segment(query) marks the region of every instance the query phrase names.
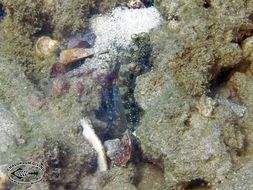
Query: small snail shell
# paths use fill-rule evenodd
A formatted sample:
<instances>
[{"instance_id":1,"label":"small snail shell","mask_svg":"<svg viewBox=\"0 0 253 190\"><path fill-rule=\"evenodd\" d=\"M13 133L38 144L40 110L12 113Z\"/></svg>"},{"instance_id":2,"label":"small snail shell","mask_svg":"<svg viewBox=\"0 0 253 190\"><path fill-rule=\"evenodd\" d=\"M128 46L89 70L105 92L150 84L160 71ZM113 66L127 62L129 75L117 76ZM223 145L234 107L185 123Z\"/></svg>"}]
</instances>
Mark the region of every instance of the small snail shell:
<instances>
[{"instance_id":1,"label":"small snail shell","mask_svg":"<svg viewBox=\"0 0 253 190\"><path fill-rule=\"evenodd\" d=\"M47 36L44 36L40 37L37 41L35 45L36 50L36 54L41 58L45 58L51 55L56 52L59 48L60 46L58 41L56 40L54 40Z\"/></svg>"}]
</instances>

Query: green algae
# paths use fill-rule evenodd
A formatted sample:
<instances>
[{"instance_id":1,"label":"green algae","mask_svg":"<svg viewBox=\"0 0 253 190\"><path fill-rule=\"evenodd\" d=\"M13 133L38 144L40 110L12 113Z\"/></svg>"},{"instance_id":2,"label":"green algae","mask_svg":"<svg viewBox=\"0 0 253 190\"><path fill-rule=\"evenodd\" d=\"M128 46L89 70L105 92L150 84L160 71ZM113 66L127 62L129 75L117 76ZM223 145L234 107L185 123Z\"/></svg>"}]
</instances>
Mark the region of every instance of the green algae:
<instances>
[{"instance_id":1,"label":"green algae","mask_svg":"<svg viewBox=\"0 0 253 190\"><path fill-rule=\"evenodd\" d=\"M17 135L13 135L13 140L14 144L5 152L0 152L1 156L3 153L5 156L1 158L1 164L10 163L22 160L34 160L42 162L47 167L53 167L48 165L48 159L50 158L43 156L49 151L50 153L52 147L46 145L59 143L64 151L68 150L64 158L66 161L66 165L62 166L61 169L60 174L69 176L69 178L65 178L58 186L60 187L70 183L73 184L77 183L80 173L87 172L96 167L94 163L96 156L93 150L84 140L78 131L79 121L82 117L82 113L85 114L96 108L93 103L99 103L98 99L93 98L94 102L92 103L87 99L85 102L85 108L82 108L83 105L77 103L75 97L71 96L55 97L59 101L52 100L48 101L49 103L40 108L32 106L31 97L38 92L32 83L28 80L24 74L24 68L22 68L21 64L14 61L10 61L6 59L0 59L0 84L1 88L0 93L1 98L8 106L9 110L13 115L16 128L19 132ZM40 185L50 182L46 181ZM84 163L86 167L82 167ZM21 187L25 189L27 187Z\"/></svg>"},{"instance_id":2,"label":"green algae","mask_svg":"<svg viewBox=\"0 0 253 190\"><path fill-rule=\"evenodd\" d=\"M0 43L0 54L5 57L18 60L25 64L26 62L33 63L37 61L34 58L34 44L37 38L42 35L47 35L52 36L56 39L61 39L64 37L72 35L85 29L88 25L87 19L86 19L90 12L90 8L94 2L92 1L83 1L79 0L71 1L14 1L1 0L0 2L3 6L6 12L6 15L1 23L0 36L1 36Z\"/></svg>"},{"instance_id":3,"label":"green algae","mask_svg":"<svg viewBox=\"0 0 253 190\"><path fill-rule=\"evenodd\" d=\"M163 159L165 170L164 175L168 189L183 188L182 184L186 183L197 178L206 180L215 187L218 179L222 179L228 173L232 174L234 171L232 167L239 167L248 157L241 158L236 154L247 155L252 153L251 148L245 145L251 144L250 119L252 101L244 97L251 97L251 93L245 89L249 89L250 79L242 74L233 74L237 72L250 74L248 58L243 53L240 44L227 40L227 32L240 25L249 22L247 18L250 12L250 5L240 1L211 1L208 7L203 6L203 1L155 1L167 20L163 27L158 31L151 32L151 40L159 50L152 55L153 64L152 71L136 78L137 84L135 90L135 97L138 103L145 112L137 129L137 135L140 139L144 155L148 155L155 159ZM227 96L238 104L246 104L249 110L242 119L230 108L222 104L215 108L211 118L201 116L200 111L195 109L200 96L208 95L215 99L223 95L215 93L217 89L235 89ZM215 145L210 143L197 144L202 139L219 142L218 146L212 148L217 154L208 161L203 161L208 149L204 144ZM218 175L217 171L222 171L224 175ZM192 158L199 153L198 159ZM211 167L216 167L215 171L209 168ZM205 170L200 169L202 164ZM190 166L186 165L191 162ZM224 167L219 168L222 164Z\"/></svg>"}]
</instances>

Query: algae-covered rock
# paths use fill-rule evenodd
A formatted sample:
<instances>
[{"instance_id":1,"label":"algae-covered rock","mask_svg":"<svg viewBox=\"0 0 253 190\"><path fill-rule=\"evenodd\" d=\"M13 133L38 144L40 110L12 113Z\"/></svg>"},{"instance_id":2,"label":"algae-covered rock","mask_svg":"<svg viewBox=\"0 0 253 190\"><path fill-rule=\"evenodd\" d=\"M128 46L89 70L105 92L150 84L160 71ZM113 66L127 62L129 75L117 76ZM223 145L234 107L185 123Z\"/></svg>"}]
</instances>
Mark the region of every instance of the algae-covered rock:
<instances>
[{"instance_id":1,"label":"algae-covered rock","mask_svg":"<svg viewBox=\"0 0 253 190\"><path fill-rule=\"evenodd\" d=\"M0 36L0 52L2 56L14 59L18 59L24 63L28 62L34 62L33 55L34 57L34 48L35 40L42 35L45 34L52 36L56 39L63 39L63 37L70 36L82 31L88 27L88 17L91 13L92 6L96 8L95 1L91 0L87 1L77 0L73 1L71 0L63 1L59 0L55 1L48 0L42 1L15 1L1 0L0 4L3 10L4 9L6 14L1 22ZM113 4L109 6L112 8ZM110 2L104 4L110 4Z\"/></svg>"},{"instance_id":2,"label":"algae-covered rock","mask_svg":"<svg viewBox=\"0 0 253 190\"><path fill-rule=\"evenodd\" d=\"M1 138L1 142L9 146L7 150L5 146L1 146L1 164L14 163L21 160L30 160L43 163L46 169L45 174L45 183L49 184L50 189L55 188L60 189L66 186L74 188L78 185L79 176L82 174L93 173L96 167L96 155L94 151L88 143L84 139L79 132L79 121L82 117L82 113L77 103L74 106L75 98L70 96L69 102L68 99L59 101L54 104L47 104L38 107L39 99L32 99L31 96L39 94L32 83L25 78L24 71L19 63L9 61L2 58L0 61L0 82L1 88L0 92L1 98L8 107L6 108L3 107L1 114L6 114L4 123L8 126L8 131L5 131L6 125L1 131L8 134L5 140ZM84 112L96 108L92 106L87 105ZM17 186L18 190L22 188Z\"/></svg>"},{"instance_id":3,"label":"algae-covered rock","mask_svg":"<svg viewBox=\"0 0 253 190\"><path fill-rule=\"evenodd\" d=\"M1 154L0 161L0 165L3 164L7 163L8 159L6 156L5 152L10 148L13 146L16 146L16 142L17 144L19 143L18 139L22 138L21 137L18 130L18 124L16 123L16 119L15 115L12 114L2 102L0 105L0 133L1 137L0 144L0 156Z\"/></svg>"},{"instance_id":4,"label":"algae-covered rock","mask_svg":"<svg viewBox=\"0 0 253 190\"><path fill-rule=\"evenodd\" d=\"M227 32L242 24L249 13L248 8L240 1L192 1L154 1L167 19L166 24L158 31L151 32L151 42L156 43L152 58L153 69L148 73L137 77L137 84L135 90L135 97L139 105L144 110L144 114L136 131L137 135L140 139L143 152L154 164L158 161L163 163L166 184L168 189L181 188L188 188L199 181L203 182L205 188L218 186L220 181L224 182L227 175L233 175L234 167L240 166L241 162L251 154L251 116L250 84L252 79L247 75L251 75L249 67L250 56L242 51L240 41L227 40ZM242 34L232 33L237 37ZM228 4L230 9L225 9Z\"/></svg>"},{"instance_id":5,"label":"algae-covered rock","mask_svg":"<svg viewBox=\"0 0 253 190\"><path fill-rule=\"evenodd\" d=\"M181 184L190 182L191 180L198 179L206 180L210 183L214 183L224 179L224 176L232 169L232 161L231 156L236 154L235 150L240 151L243 147L239 146L243 143L243 138L241 138L241 134L236 127L233 120L237 118L235 114L230 112L229 110L220 106L214 109L214 115L212 115L212 119L195 113L190 113L189 105L190 105L187 99L179 99L174 96L176 91L172 88L161 95L156 96L158 102L150 103L149 102L148 107L153 109L146 109L140 125L137 129L137 135L140 139L144 155L146 155L154 160L159 160L163 161L165 170L164 176L165 176L167 188L171 188ZM236 143L224 143L224 140L229 141L227 140L233 136ZM232 152L226 152L229 146ZM229 130L235 127L235 131Z\"/></svg>"},{"instance_id":6,"label":"algae-covered rock","mask_svg":"<svg viewBox=\"0 0 253 190\"><path fill-rule=\"evenodd\" d=\"M118 0L96 0L94 4L96 5L91 8L93 8L93 12L99 12L103 14L109 11L117 5Z\"/></svg>"},{"instance_id":7,"label":"algae-covered rock","mask_svg":"<svg viewBox=\"0 0 253 190\"><path fill-rule=\"evenodd\" d=\"M218 190L222 190L239 189L252 189L253 187L252 180L251 180L253 176L252 160L251 160L243 166L232 174L228 176L226 180L223 181L223 183L219 184L216 189Z\"/></svg>"},{"instance_id":8,"label":"algae-covered rock","mask_svg":"<svg viewBox=\"0 0 253 190\"><path fill-rule=\"evenodd\" d=\"M137 176L135 176L135 169L132 165L131 167L125 168L117 168L117 167L112 169L106 174L100 176L98 180L98 185L96 189L99 190L110 190L114 189L125 190L123 189L131 190L135 190L137 189L134 184L134 181Z\"/></svg>"},{"instance_id":9,"label":"algae-covered rock","mask_svg":"<svg viewBox=\"0 0 253 190\"><path fill-rule=\"evenodd\" d=\"M231 30L236 26L244 22L247 12L234 11L233 13L228 14L224 4L228 3L232 10L237 10L240 6L242 11L244 7L243 2L238 3L224 2L214 1L210 3L210 7L205 8L202 1L162 1L157 2L163 14L168 17L167 25L160 31L155 33L153 37L160 50L159 55L154 62L154 65L161 67L167 66L172 72L176 84L186 91L187 94L201 96L203 93L208 92L210 85L210 81L214 79L222 71L234 67L239 64L243 57L242 52L238 44L225 41L225 32Z\"/></svg>"},{"instance_id":10,"label":"algae-covered rock","mask_svg":"<svg viewBox=\"0 0 253 190\"><path fill-rule=\"evenodd\" d=\"M90 21L90 30L97 35L96 41L89 45L95 50L92 58L88 57L83 61L63 66L58 60L56 53L43 60L36 60L35 55L35 43L39 37L46 35L60 42L62 50L69 37L87 28L90 14L104 12L125 1L98 1L66 0L24 1L0 0L0 20L0 56L5 57L0 60L0 134L5 138L0 138L0 165L21 160L31 160L41 162L45 165L45 182L33 185L27 189L130 189L189 189L193 187L207 189L251 189L253 139L252 126L253 111L252 104L253 96L251 39L253 34L252 19L253 2L234 0L193 1L181 0L155 0L154 4L160 9L165 19L163 26L149 34L140 32L148 32L162 22L160 15L154 7L137 9L117 8L111 13L95 16ZM134 166L131 159L125 167L113 167L107 172L95 175L96 165L96 153L80 134L79 119L88 115L98 135L104 139L119 137L129 124L134 124L133 131L137 125L136 134L140 141L143 155ZM144 0L146 6L154 2ZM12 189L21 189L15 185ZM136 19L142 16L141 20Z\"/></svg>"},{"instance_id":11,"label":"algae-covered rock","mask_svg":"<svg viewBox=\"0 0 253 190\"><path fill-rule=\"evenodd\" d=\"M89 9L93 3L92 1L82 1L78 0L74 1L59 1L61 0L53 1L49 0L43 1L21 1L17 2L15 1L11 1L1 0L1 4L2 4L6 12L5 21L7 25L7 23L19 26L19 30L27 33L32 35L39 32L48 32L53 31L57 34L70 34L79 30L85 26L85 20L84 20L89 13Z\"/></svg>"},{"instance_id":12,"label":"algae-covered rock","mask_svg":"<svg viewBox=\"0 0 253 190\"><path fill-rule=\"evenodd\" d=\"M228 86L229 88L232 92L232 97L235 101L240 102L240 103L245 105L247 109L245 113L245 116L241 119L239 123L244 133L246 138L245 140L245 144L247 144L247 148L246 146L245 149L242 153L242 154L251 155L253 150L253 143L252 139L253 135L252 130L252 118L253 110L252 106L253 104L252 100L253 96L252 91L253 80L252 80L251 76L248 76L244 73L236 72L230 79L228 82Z\"/></svg>"},{"instance_id":13,"label":"algae-covered rock","mask_svg":"<svg viewBox=\"0 0 253 190\"><path fill-rule=\"evenodd\" d=\"M140 170L138 174L140 179L138 180L140 180L137 186L137 189L144 190L144 189L155 190L162 190L166 189L164 179L163 173L157 168L151 165L147 164L145 164Z\"/></svg>"}]
</instances>

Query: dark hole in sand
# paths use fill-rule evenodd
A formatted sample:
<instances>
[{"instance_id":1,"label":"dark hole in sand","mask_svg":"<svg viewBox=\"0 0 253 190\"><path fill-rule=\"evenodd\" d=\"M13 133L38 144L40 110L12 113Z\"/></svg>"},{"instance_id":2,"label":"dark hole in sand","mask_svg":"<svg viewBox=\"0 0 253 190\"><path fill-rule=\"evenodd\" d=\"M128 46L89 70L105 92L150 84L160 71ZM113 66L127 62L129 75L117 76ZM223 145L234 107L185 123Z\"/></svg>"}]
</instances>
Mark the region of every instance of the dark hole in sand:
<instances>
[{"instance_id":1,"label":"dark hole in sand","mask_svg":"<svg viewBox=\"0 0 253 190\"><path fill-rule=\"evenodd\" d=\"M198 178L193 180L192 179L189 183L189 184L186 185L185 190L191 190L195 189L208 188L209 186L208 187L208 182L202 179Z\"/></svg>"},{"instance_id":2,"label":"dark hole in sand","mask_svg":"<svg viewBox=\"0 0 253 190\"><path fill-rule=\"evenodd\" d=\"M211 3L210 0L204 0L203 5L204 8L207 9L211 7Z\"/></svg>"}]
</instances>

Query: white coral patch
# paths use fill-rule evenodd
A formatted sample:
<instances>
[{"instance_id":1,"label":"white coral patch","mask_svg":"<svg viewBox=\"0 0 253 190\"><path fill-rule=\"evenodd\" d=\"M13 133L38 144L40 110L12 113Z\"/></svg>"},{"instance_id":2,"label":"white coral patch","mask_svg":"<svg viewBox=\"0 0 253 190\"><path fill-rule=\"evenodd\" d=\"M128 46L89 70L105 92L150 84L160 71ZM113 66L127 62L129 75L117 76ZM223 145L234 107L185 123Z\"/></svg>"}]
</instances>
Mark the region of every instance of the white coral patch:
<instances>
[{"instance_id":1,"label":"white coral patch","mask_svg":"<svg viewBox=\"0 0 253 190\"><path fill-rule=\"evenodd\" d=\"M148 32L152 29L157 27L162 23L162 18L158 10L154 7L145 8L139 9L130 9L119 7L115 9L109 14L94 16L91 20L91 27L93 31L97 36L95 44L95 48L100 49L107 49L113 46L119 46L117 47L127 48L131 41L131 36L134 34L138 34L144 32Z\"/></svg>"}]
</instances>

